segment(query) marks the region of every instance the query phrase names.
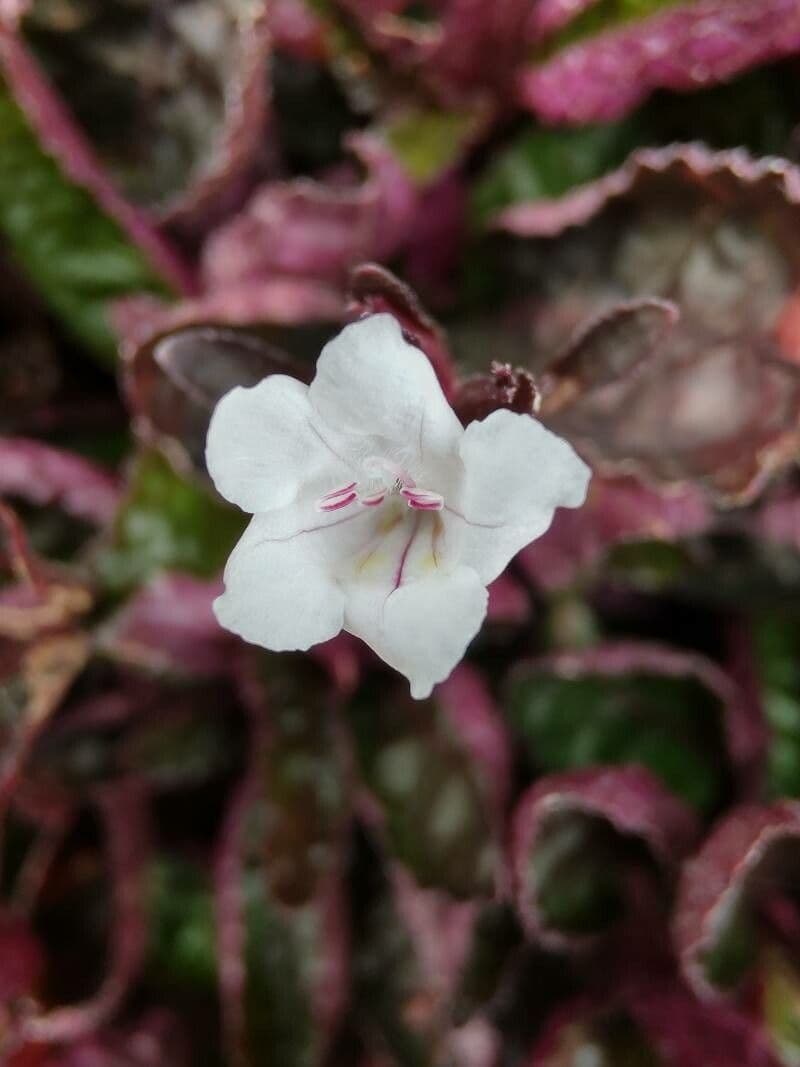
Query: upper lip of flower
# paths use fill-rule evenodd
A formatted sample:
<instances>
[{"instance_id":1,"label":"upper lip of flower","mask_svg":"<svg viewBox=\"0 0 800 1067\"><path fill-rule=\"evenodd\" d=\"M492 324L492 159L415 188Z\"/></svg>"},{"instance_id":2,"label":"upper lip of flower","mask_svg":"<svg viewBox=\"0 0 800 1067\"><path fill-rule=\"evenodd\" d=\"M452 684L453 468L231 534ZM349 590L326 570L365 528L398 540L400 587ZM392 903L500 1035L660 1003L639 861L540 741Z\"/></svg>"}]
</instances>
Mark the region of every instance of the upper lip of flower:
<instances>
[{"instance_id":1,"label":"upper lip of flower","mask_svg":"<svg viewBox=\"0 0 800 1067\"><path fill-rule=\"evenodd\" d=\"M517 551L548 527L556 505L578 506L585 494L589 471L568 445L530 418L501 410L464 430L448 404L425 354L405 341L396 320L382 313L348 326L323 350L312 386L276 374L251 389L236 388L219 402L211 422L207 448L208 468L221 494L255 516L225 568L226 590L214 606L221 623L251 641L275 649L303 649L334 636L344 626L410 679L413 696L424 697L458 662L485 616L488 585Z\"/></svg>"}]
</instances>

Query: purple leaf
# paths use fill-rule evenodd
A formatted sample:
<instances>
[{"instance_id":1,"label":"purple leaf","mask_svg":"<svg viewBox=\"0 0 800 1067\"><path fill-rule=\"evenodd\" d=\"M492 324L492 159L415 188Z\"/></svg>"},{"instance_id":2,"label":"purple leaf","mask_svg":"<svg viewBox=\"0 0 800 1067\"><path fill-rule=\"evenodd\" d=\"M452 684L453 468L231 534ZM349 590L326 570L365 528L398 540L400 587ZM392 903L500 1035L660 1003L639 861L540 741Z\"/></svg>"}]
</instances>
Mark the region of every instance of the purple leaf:
<instances>
[{"instance_id":1,"label":"purple leaf","mask_svg":"<svg viewBox=\"0 0 800 1067\"><path fill-rule=\"evenodd\" d=\"M614 306L610 311L595 318L576 332L564 351L548 368L548 372L542 383L542 416L550 414L571 401L576 394L618 382L627 378L654 356L681 316L679 309L673 302L646 298Z\"/></svg>"},{"instance_id":2,"label":"purple leaf","mask_svg":"<svg viewBox=\"0 0 800 1067\"><path fill-rule=\"evenodd\" d=\"M620 381L610 381L602 375L595 386L559 376L558 363L551 368L549 415L543 406L542 420L584 452L601 475L635 474L647 484L672 487L692 482L725 506L747 502L795 455L800 437L800 371L780 351L778 331L797 284L796 261L783 236L796 225L800 195L800 171L784 160L755 161L743 151L713 152L698 144L637 151L621 169L556 201L537 201L512 207L501 216L500 228L526 238L562 235L559 242L520 242L517 262L535 284L525 309L532 363L552 363L552 348L566 346L576 320L586 319L622 299L664 295L674 299L682 315L665 340L656 348L642 336L641 358L625 357L630 370Z\"/></svg>"},{"instance_id":3,"label":"purple leaf","mask_svg":"<svg viewBox=\"0 0 800 1067\"><path fill-rule=\"evenodd\" d=\"M113 517L120 501L120 489L117 479L111 474L82 457L57 449L32 439L0 436L0 496L13 496L39 506L56 506L70 515L98 526L106 525Z\"/></svg>"},{"instance_id":4,"label":"purple leaf","mask_svg":"<svg viewBox=\"0 0 800 1067\"><path fill-rule=\"evenodd\" d=\"M312 897L296 909L279 909L268 890L259 831L264 816L259 814L259 773L257 766L237 787L224 823L215 873L219 977L225 1038L231 1062L252 1067L269 1064L276 1042L283 1042L286 1055L314 1065L321 1064L345 1006L348 945L345 908L341 890L341 871L330 871L319 882ZM292 996L295 1009L287 1028L281 1031L280 1006L286 994ZM291 960L291 977L280 963L285 952Z\"/></svg>"},{"instance_id":5,"label":"purple leaf","mask_svg":"<svg viewBox=\"0 0 800 1067\"><path fill-rule=\"evenodd\" d=\"M144 958L148 935L144 904L145 890L144 874L149 853L150 831L145 798L136 784L123 783L97 793L95 798L105 831L109 873L112 890L112 904L109 935L109 961L106 974L97 992L88 1001L30 1015L20 1022L19 1032L22 1040L33 1042L71 1042L97 1029L118 1007L135 978Z\"/></svg>"},{"instance_id":6,"label":"purple leaf","mask_svg":"<svg viewBox=\"0 0 800 1067\"><path fill-rule=\"evenodd\" d=\"M222 583L217 581L207 582L185 574L161 574L134 593L130 600L104 625L100 637L101 644L105 652L117 661L158 673L183 675L192 678L225 675L231 670L231 636L218 625L212 611L212 601L222 590Z\"/></svg>"},{"instance_id":7,"label":"purple leaf","mask_svg":"<svg viewBox=\"0 0 800 1067\"><path fill-rule=\"evenodd\" d=\"M202 0L194 0L190 9L165 12L156 34L147 5L134 17L123 18L100 3L81 6L70 2L68 22L54 18L47 4L34 0L25 3L18 26L8 25L4 73L44 146L71 176L91 189L110 214L124 224L139 219L139 244L143 244L145 215L139 215L115 189L122 188L131 200L159 210L170 222L192 229L240 198L262 144L267 113L269 40L266 5L235 3L223 12ZM93 100L110 93L126 121L110 126ZM205 28L199 37L191 26Z\"/></svg>"},{"instance_id":8,"label":"purple leaf","mask_svg":"<svg viewBox=\"0 0 800 1067\"><path fill-rule=\"evenodd\" d=\"M539 66L529 68L518 77L518 98L548 123L573 123L608 122L626 114L657 88L688 91L727 80L750 67L796 53L800 48L800 14L793 0L703 0L661 12L567 47ZM545 12L545 23L558 24L558 12Z\"/></svg>"},{"instance_id":9,"label":"purple leaf","mask_svg":"<svg viewBox=\"0 0 800 1067\"><path fill-rule=\"evenodd\" d=\"M611 864L634 868L642 863L642 857L625 859L627 842L637 841L668 875L689 850L698 832L693 814L642 767L588 769L544 777L524 794L514 813L511 835L511 856L516 907L529 935L560 948L575 939L580 943L603 927L594 923L585 926L577 908L586 906L581 900L573 913L561 910L563 903L556 897L569 889L569 880L596 882L600 894L608 889L596 877L601 870L604 884ZM595 870L582 866L588 861L598 865Z\"/></svg>"},{"instance_id":10,"label":"purple leaf","mask_svg":"<svg viewBox=\"0 0 800 1067\"><path fill-rule=\"evenodd\" d=\"M367 172L363 182L344 184L324 183L305 178L267 184L258 190L243 212L217 230L206 243L203 252L203 272L206 289L213 291L289 277L342 284L350 268L364 259L389 257L402 245L417 203L417 191L387 146L371 134L353 134L349 145Z\"/></svg>"},{"instance_id":11,"label":"purple leaf","mask_svg":"<svg viewBox=\"0 0 800 1067\"><path fill-rule=\"evenodd\" d=\"M769 1049L765 1035L754 1019L729 1007L699 1003L676 983L655 982L647 975L639 975L635 984L594 998L584 997L571 1002L554 1016L528 1059L524 1060L524 1067L571 1067L584 1052L589 1056L603 1056L602 1063L616 1064L623 1062L657 1064L661 1067L761 1067L780 1067Z\"/></svg>"},{"instance_id":12,"label":"purple leaf","mask_svg":"<svg viewBox=\"0 0 800 1067\"><path fill-rule=\"evenodd\" d=\"M205 445L210 417L219 399L235 386L252 386L271 374L281 372L306 381L309 376L306 368L292 360L277 343L272 343L264 337L225 327L208 325L179 327L137 347L130 347L125 355L125 387L138 435L145 443L159 446L179 469L188 473L205 472Z\"/></svg>"},{"instance_id":13,"label":"purple leaf","mask_svg":"<svg viewBox=\"0 0 800 1067\"><path fill-rule=\"evenodd\" d=\"M596 475L590 484L587 500L583 508L572 510L560 509L545 535L522 551L519 559L526 571L545 589L556 589L571 584L581 572L597 566L615 545L644 540L674 541L704 533L713 522L713 513L703 494L691 485L668 492L648 487L633 478L603 478Z\"/></svg>"}]
</instances>

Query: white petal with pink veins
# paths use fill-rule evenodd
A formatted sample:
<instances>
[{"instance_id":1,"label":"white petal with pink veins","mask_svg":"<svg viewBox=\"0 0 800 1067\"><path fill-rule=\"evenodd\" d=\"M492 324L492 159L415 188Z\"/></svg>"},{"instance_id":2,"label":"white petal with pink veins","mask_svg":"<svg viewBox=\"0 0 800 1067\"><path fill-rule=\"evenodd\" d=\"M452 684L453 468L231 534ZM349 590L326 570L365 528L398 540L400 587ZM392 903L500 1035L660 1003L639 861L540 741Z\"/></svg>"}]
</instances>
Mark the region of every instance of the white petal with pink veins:
<instances>
[{"instance_id":1,"label":"white petal with pink veins","mask_svg":"<svg viewBox=\"0 0 800 1067\"><path fill-rule=\"evenodd\" d=\"M207 448L208 468L221 494L255 516L225 567L225 591L214 604L219 623L249 641L274 650L306 649L347 629L409 679L414 697L425 698L462 658L486 615L487 587L517 551L547 529L557 506L578 507L584 499L590 471L569 446L530 417L501 410L464 430L448 404L427 357L404 339L398 323L389 315L375 315L345 328L323 351L311 387L276 375L252 389L235 389L220 401L212 419Z\"/></svg>"}]
</instances>

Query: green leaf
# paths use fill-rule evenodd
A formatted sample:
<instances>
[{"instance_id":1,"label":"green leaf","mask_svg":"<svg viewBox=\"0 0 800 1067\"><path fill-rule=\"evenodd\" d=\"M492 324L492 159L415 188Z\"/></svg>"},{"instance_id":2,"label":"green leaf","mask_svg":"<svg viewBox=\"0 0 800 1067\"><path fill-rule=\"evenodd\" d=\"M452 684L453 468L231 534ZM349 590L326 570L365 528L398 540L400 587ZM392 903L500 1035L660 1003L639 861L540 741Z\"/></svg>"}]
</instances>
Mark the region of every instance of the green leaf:
<instances>
[{"instance_id":1,"label":"green leaf","mask_svg":"<svg viewBox=\"0 0 800 1067\"><path fill-rule=\"evenodd\" d=\"M303 654L256 653L259 672L270 717L270 739L261 771L264 811L264 872L271 895L281 904L294 907L311 899L325 877L339 866L343 827L349 815L349 775L337 719L331 713L329 677Z\"/></svg>"},{"instance_id":2,"label":"green leaf","mask_svg":"<svg viewBox=\"0 0 800 1067\"><path fill-rule=\"evenodd\" d=\"M312 905L297 909L279 910L267 893L263 871L253 870L245 877L246 921L247 930L245 955L246 975L245 1010L250 1063L255 1067L279 1064L283 1067L314 1067L318 1064L320 1035L313 1018L309 990L324 934L319 910Z\"/></svg>"},{"instance_id":3,"label":"green leaf","mask_svg":"<svg viewBox=\"0 0 800 1067\"><path fill-rule=\"evenodd\" d=\"M772 797L800 796L800 663L797 652L800 645L800 622L796 617L771 611L753 621L753 638L760 679L763 705L770 732L767 778L768 791Z\"/></svg>"},{"instance_id":4,"label":"green leaf","mask_svg":"<svg viewBox=\"0 0 800 1067\"><path fill-rule=\"evenodd\" d=\"M54 159L43 151L23 115L0 81L0 230L18 261L40 293L73 334L105 362L112 363L117 347L105 314L109 301L136 291L168 292L165 285L155 274L143 255L128 239L116 223L102 212L89 193L66 177Z\"/></svg>"},{"instance_id":5,"label":"green leaf","mask_svg":"<svg viewBox=\"0 0 800 1067\"><path fill-rule=\"evenodd\" d=\"M476 771L464 749L451 734L435 703L385 699L385 694L362 695L350 708L361 773L384 812L390 849L394 856L409 867L420 885L443 888L462 898L491 891L497 848L492 837L487 806Z\"/></svg>"},{"instance_id":6,"label":"green leaf","mask_svg":"<svg viewBox=\"0 0 800 1067\"><path fill-rule=\"evenodd\" d=\"M624 908L623 869L617 861L624 840L603 819L570 812L553 816L545 822L530 860L530 883L536 886L537 902L546 926L568 934L580 935L594 933L606 928L619 918Z\"/></svg>"},{"instance_id":7,"label":"green leaf","mask_svg":"<svg viewBox=\"0 0 800 1067\"><path fill-rule=\"evenodd\" d=\"M713 986L722 990L733 990L740 982L751 965L757 950L757 936L752 917L746 907L732 907L725 923L719 930L712 948L704 955L703 962L707 979Z\"/></svg>"},{"instance_id":8,"label":"green leaf","mask_svg":"<svg viewBox=\"0 0 800 1067\"><path fill-rule=\"evenodd\" d=\"M154 978L160 985L191 990L215 990L217 979L216 940L213 899L207 877L200 868L184 861L163 858L152 870L150 878L150 897L151 933L150 966Z\"/></svg>"},{"instance_id":9,"label":"green leaf","mask_svg":"<svg viewBox=\"0 0 800 1067\"><path fill-rule=\"evenodd\" d=\"M457 162L476 130L481 117L476 113L468 111L443 111L430 108L406 110L392 119L384 132L389 143L412 178L421 184L425 184L433 180L449 167Z\"/></svg>"},{"instance_id":10,"label":"green leaf","mask_svg":"<svg viewBox=\"0 0 800 1067\"><path fill-rule=\"evenodd\" d=\"M785 1067L800 1067L800 970L780 950L774 949L766 953L762 971L763 1009L765 1025L776 1053Z\"/></svg>"},{"instance_id":11,"label":"green leaf","mask_svg":"<svg viewBox=\"0 0 800 1067\"><path fill-rule=\"evenodd\" d=\"M553 39L546 44L546 52L550 54L563 48L576 41L592 37L626 23L645 18L671 6L676 6L684 0L598 0L575 18Z\"/></svg>"},{"instance_id":12,"label":"green leaf","mask_svg":"<svg viewBox=\"0 0 800 1067\"><path fill-rule=\"evenodd\" d=\"M702 812L712 810L722 794L723 774L717 754L723 741L719 734L719 709L716 699L695 680L642 674L619 677L592 676L568 679L537 672L518 677L511 688L506 715L527 749L530 762L538 771L549 772L594 765L639 763L649 768L672 790Z\"/></svg>"},{"instance_id":13,"label":"green leaf","mask_svg":"<svg viewBox=\"0 0 800 1067\"><path fill-rule=\"evenodd\" d=\"M242 513L222 504L205 489L180 477L157 451L142 452L135 462L127 495L115 520L110 542L99 553L96 564L100 576L110 591L121 592L141 582L160 569L179 570L210 578L221 570L248 519Z\"/></svg>"},{"instance_id":14,"label":"green leaf","mask_svg":"<svg viewBox=\"0 0 800 1067\"><path fill-rule=\"evenodd\" d=\"M477 223L484 223L494 214L506 206L521 201L560 196L574 186L594 179L621 164L632 149L638 144L637 127L633 121L628 120L613 124L561 130L538 129L532 123L504 151L495 156L476 184L472 196L472 214Z\"/></svg>"}]
</instances>

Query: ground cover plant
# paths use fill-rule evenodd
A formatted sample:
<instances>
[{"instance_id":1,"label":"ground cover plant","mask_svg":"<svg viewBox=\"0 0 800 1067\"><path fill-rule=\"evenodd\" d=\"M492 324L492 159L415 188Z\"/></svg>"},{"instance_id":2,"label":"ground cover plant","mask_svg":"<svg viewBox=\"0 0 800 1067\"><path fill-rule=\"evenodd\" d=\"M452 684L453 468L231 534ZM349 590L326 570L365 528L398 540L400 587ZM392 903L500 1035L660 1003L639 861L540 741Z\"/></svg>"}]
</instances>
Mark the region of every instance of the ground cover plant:
<instances>
[{"instance_id":1,"label":"ground cover plant","mask_svg":"<svg viewBox=\"0 0 800 1067\"><path fill-rule=\"evenodd\" d=\"M800 1065L800 344L800 4L784 0L0 0L0 1061L9 1067L773 1067ZM488 580L487 618L454 671L427 696L346 631L303 652L263 650L225 630L212 612L226 564L250 517L219 494L205 464L209 420L223 395L277 375L311 383L322 347L345 327L379 315L475 438L480 421L508 411L567 442L592 471L587 495L563 496L551 526ZM528 460L498 468L507 496L520 499L547 474ZM401 485L413 507L441 507L432 486ZM328 506L351 500L333 484Z\"/></svg>"}]
</instances>

